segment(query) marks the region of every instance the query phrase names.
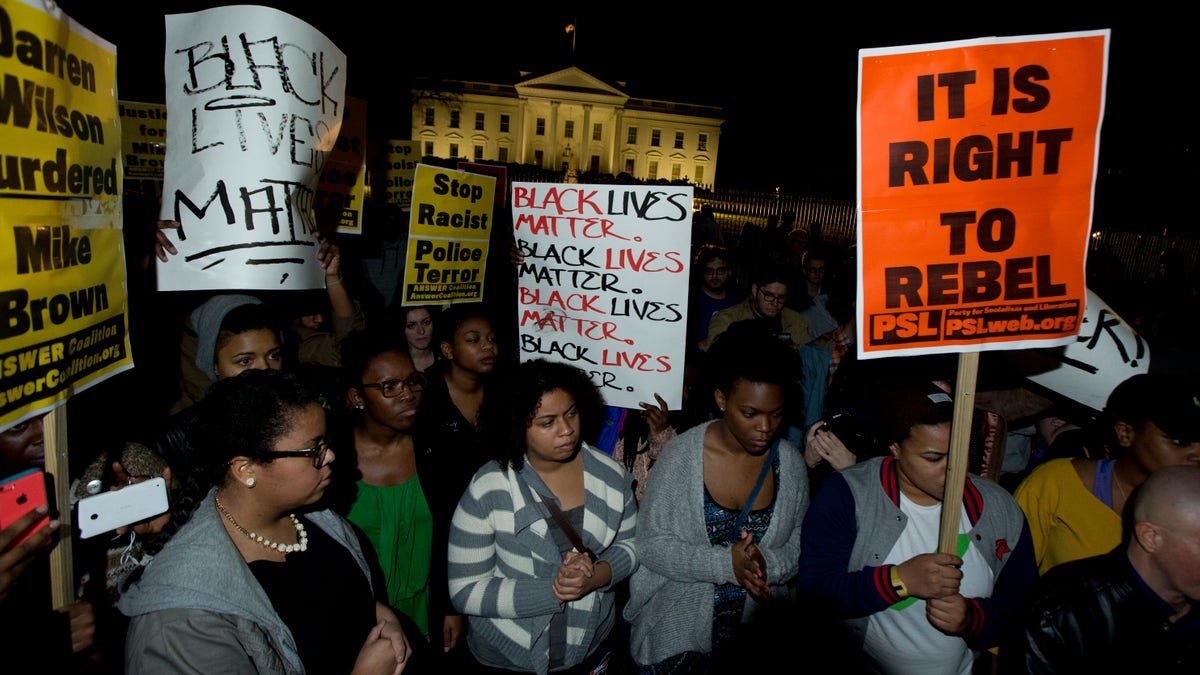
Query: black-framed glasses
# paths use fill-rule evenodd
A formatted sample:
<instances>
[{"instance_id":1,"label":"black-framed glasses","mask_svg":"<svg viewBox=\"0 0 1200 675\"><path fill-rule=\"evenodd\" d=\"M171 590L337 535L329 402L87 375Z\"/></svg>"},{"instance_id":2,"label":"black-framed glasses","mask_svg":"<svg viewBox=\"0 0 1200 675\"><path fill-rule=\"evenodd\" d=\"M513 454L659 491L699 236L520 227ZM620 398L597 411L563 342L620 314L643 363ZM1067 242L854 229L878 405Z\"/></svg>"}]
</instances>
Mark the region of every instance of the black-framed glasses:
<instances>
[{"instance_id":1,"label":"black-framed glasses","mask_svg":"<svg viewBox=\"0 0 1200 675\"><path fill-rule=\"evenodd\" d=\"M398 379L385 380L379 383L360 383L359 388L370 388L379 389L383 397L388 398L399 397L405 388L413 395L422 391L426 383L426 378L423 373L417 372L402 380Z\"/></svg>"},{"instance_id":2,"label":"black-framed glasses","mask_svg":"<svg viewBox=\"0 0 1200 675\"><path fill-rule=\"evenodd\" d=\"M330 448L325 438L321 436L314 447L300 450L272 451L265 454L275 457L309 457L314 467L320 469L324 464L328 452Z\"/></svg>"},{"instance_id":3,"label":"black-framed glasses","mask_svg":"<svg viewBox=\"0 0 1200 675\"><path fill-rule=\"evenodd\" d=\"M764 290L760 290L759 292L765 302L776 304L784 304L787 298L787 294L777 294Z\"/></svg>"}]
</instances>

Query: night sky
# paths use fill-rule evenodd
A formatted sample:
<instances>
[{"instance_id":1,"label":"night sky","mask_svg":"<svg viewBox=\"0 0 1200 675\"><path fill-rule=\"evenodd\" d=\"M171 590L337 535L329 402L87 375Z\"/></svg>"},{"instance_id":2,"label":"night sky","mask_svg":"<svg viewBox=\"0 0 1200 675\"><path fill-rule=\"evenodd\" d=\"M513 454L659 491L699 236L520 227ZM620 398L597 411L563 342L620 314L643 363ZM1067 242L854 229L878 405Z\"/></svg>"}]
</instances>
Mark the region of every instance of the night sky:
<instances>
[{"instance_id":1,"label":"night sky","mask_svg":"<svg viewBox=\"0 0 1200 675\"><path fill-rule=\"evenodd\" d=\"M916 10L871 10L859 3L812 4L781 12L778 5L737 2L735 14L672 5L676 10L607 5L602 15L595 4L575 15L560 2L541 12L534 3L371 3L352 0L332 3L270 2L320 29L349 55L348 93L368 99L370 134L404 137L411 126L403 92L413 76L432 75L484 81L514 81L521 70L539 74L574 65L607 80L623 81L632 96L718 105L726 109L717 174L718 187L775 188L822 197L855 198L855 119L858 49L917 44L992 36L1013 36L1108 28L1112 30L1106 110L1102 129L1096 223L1115 225L1133 220L1151 230L1180 221L1173 203L1197 185L1195 113L1185 84L1197 65L1189 20L1149 12L1142 3L1114 9L1089 8L1084 12L1045 9L1049 2L1010 2L964 12L961 2L942 12L932 3L921 3ZM59 3L72 17L118 46L118 95L125 100L162 102L163 15L223 4L183 0L108 2L65 0ZM396 105L396 114L379 114L381 106ZM574 46L565 26L575 25Z\"/></svg>"}]
</instances>

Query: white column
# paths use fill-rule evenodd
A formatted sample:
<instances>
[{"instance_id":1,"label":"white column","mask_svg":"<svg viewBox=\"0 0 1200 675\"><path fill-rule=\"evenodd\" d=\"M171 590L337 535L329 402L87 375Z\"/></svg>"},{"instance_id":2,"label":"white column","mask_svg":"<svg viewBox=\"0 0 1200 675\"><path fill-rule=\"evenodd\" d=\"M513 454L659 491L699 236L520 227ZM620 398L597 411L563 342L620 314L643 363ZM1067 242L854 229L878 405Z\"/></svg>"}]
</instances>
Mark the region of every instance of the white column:
<instances>
[{"instance_id":1,"label":"white column","mask_svg":"<svg viewBox=\"0 0 1200 675\"><path fill-rule=\"evenodd\" d=\"M591 146L592 140L591 120L592 104L586 104L583 106L584 112L582 136L579 155L582 158L576 162L576 166L588 166L590 171Z\"/></svg>"},{"instance_id":2,"label":"white column","mask_svg":"<svg viewBox=\"0 0 1200 675\"><path fill-rule=\"evenodd\" d=\"M559 170L560 166L557 148L558 120L559 101L551 101L551 113L546 130L547 140L547 156L551 164L550 168L556 171Z\"/></svg>"},{"instance_id":3,"label":"white column","mask_svg":"<svg viewBox=\"0 0 1200 675\"><path fill-rule=\"evenodd\" d=\"M527 130L525 126L526 110L528 102L526 98L522 97L518 101L513 122L515 126L509 129L516 128L516 141L515 150L517 155L514 159L517 164L525 164L527 161L528 151L526 139L528 136Z\"/></svg>"}]
</instances>

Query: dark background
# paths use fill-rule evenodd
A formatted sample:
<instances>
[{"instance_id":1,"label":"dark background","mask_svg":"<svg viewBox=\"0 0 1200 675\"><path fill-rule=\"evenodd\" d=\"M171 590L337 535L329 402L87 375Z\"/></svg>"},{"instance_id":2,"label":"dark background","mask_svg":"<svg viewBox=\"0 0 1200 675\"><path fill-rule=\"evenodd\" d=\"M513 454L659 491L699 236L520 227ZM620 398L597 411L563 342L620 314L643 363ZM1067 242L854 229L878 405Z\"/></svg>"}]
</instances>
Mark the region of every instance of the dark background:
<instances>
[{"instance_id":1,"label":"dark background","mask_svg":"<svg viewBox=\"0 0 1200 675\"><path fill-rule=\"evenodd\" d=\"M726 119L720 138L717 186L770 190L779 187L790 193L854 200L858 49L996 36L1013 36L1108 28L1112 30L1106 106L1101 137L1096 207L1096 225L1160 232L1195 220L1174 214L1176 201L1196 186L1196 128L1190 81L1196 66L1194 23L1169 9L1158 10L1152 3L1122 3L1124 7L1067 9L1042 1L975 5L926 3L877 9L858 2L780 6L763 3L729 3L713 8L672 4L672 9L621 4L590 7L576 13L559 4L547 9L537 3L266 2L312 24L348 54L348 93L368 100L369 135L408 138L411 126L407 89L414 75L512 83L522 70L540 74L574 64L603 79L623 82L632 96L723 106ZM114 2L67 0L59 3L69 15L118 47L118 96L125 101L163 102L163 15L230 3L181 0ZM564 29L573 22L578 27L573 39Z\"/></svg>"}]
</instances>

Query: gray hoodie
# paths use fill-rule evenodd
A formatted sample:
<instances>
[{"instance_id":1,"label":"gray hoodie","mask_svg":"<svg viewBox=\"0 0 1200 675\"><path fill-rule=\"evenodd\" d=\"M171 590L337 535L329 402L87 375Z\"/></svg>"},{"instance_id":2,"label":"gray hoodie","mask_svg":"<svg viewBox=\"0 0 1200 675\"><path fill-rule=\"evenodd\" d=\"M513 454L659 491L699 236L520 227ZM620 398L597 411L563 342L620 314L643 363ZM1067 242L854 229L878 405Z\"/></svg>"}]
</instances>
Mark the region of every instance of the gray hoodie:
<instances>
[{"instance_id":1,"label":"gray hoodie","mask_svg":"<svg viewBox=\"0 0 1200 675\"><path fill-rule=\"evenodd\" d=\"M128 673L181 672L181 664L188 664L189 672L220 673L262 672L283 673L304 673L292 633L273 608L271 601L227 534L213 503L214 487L202 501L191 518L147 565L141 578L122 595L117 608L131 619L125 653L125 668ZM348 523L329 510L307 513L306 518L348 549L370 582L370 572L359 542Z\"/></svg>"},{"instance_id":2,"label":"gray hoodie","mask_svg":"<svg viewBox=\"0 0 1200 675\"><path fill-rule=\"evenodd\" d=\"M238 294L220 294L212 297L192 311L191 320L198 337L198 345L195 358L196 367L214 382L218 379L214 369L214 364L217 339L223 322L228 313L242 305L263 304L261 300L253 296Z\"/></svg>"}]
</instances>

